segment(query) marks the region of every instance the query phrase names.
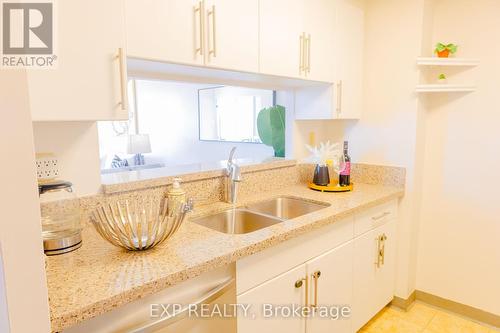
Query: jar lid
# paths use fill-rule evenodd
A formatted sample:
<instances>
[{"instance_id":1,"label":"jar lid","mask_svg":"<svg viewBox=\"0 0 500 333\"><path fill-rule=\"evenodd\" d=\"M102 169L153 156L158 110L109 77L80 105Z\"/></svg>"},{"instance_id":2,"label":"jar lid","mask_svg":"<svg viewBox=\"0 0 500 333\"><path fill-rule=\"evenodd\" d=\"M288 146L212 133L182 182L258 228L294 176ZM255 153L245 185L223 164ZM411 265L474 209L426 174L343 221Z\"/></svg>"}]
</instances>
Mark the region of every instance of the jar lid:
<instances>
[{"instance_id":1,"label":"jar lid","mask_svg":"<svg viewBox=\"0 0 500 333\"><path fill-rule=\"evenodd\" d=\"M38 185L39 193L40 195L46 192L51 191L55 191L65 189L69 190L71 193L72 189L72 183L68 181L53 181L45 183Z\"/></svg>"}]
</instances>

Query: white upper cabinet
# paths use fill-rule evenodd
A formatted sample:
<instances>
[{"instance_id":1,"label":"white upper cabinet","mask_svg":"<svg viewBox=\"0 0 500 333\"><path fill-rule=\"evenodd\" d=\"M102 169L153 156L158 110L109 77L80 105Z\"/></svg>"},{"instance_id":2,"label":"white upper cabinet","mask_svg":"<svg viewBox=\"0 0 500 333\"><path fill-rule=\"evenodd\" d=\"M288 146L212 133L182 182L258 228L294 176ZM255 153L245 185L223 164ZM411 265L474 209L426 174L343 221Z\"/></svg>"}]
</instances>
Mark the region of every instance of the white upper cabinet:
<instances>
[{"instance_id":1,"label":"white upper cabinet","mask_svg":"<svg viewBox=\"0 0 500 333\"><path fill-rule=\"evenodd\" d=\"M323 60L315 60L315 44L312 38L311 43L311 64L308 79L334 82L334 84L300 89L296 91L296 100L295 115L297 120L324 119L359 119L361 115L363 95L364 12L363 0L336 0L328 1L324 0L334 7L335 17L332 21L335 27L327 30L335 32L333 37L322 37L325 39L332 38L333 42L322 46L324 48L318 57L322 54L330 55ZM323 74L316 74L316 70L331 68L330 65L334 67ZM334 60L333 64L325 61L329 57ZM320 0L311 0L311 3L324 2ZM319 69L315 68L315 63L320 63ZM317 7L328 6L327 3ZM331 73L330 79L325 77ZM315 15L308 15L309 19ZM319 32L315 34L321 36ZM328 12L332 12L331 8Z\"/></svg>"},{"instance_id":2,"label":"white upper cabinet","mask_svg":"<svg viewBox=\"0 0 500 333\"><path fill-rule=\"evenodd\" d=\"M336 41L336 90L335 111L334 118L341 119L359 119L361 115L363 95L363 65L364 43L364 7L362 0L337 0L337 18Z\"/></svg>"},{"instance_id":3,"label":"white upper cabinet","mask_svg":"<svg viewBox=\"0 0 500 333\"><path fill-rule=\"evenodd\" d=\"M331 0L275 0L271 1L261 0L259 13L260 21L260 73L307 79L326 82L333 82L335 72L334 46L335 12L335 1Z\"/></svg>"},{"instance_id":4,"label":"white upper cabinet","mask_svg":"<svg viewBox=\"0 0 500 333\"><path fill-rule=\"evenodd\" d=\"M205 14L203 1L187 0L126 0L126 17L128 56L147 59L186 64L196 64L200 65L204 63L205 46L204 26Z\"/></svg>"},{"instance_id":5,"label":"white upper cabinet","mask_svg":"<svg viewBox=\"0 0 500 333\"><path fill-rule=\"evenodd\" d=\"M258 72L259 29L258 24L259 5L258 0L205 0L205 22L206 66L250 72Z\"/></svg>"},{"instance_id":6,"label":"white upper cabinet","mask_svg":"<svg viewBox=\"0 0 500 333\"><path fill-rule=\"evenodd\" d=\"M335 66L336 62L335 55L335 51L338 46L335 37L336 23L335 19L336 9L336 0L307 0L304 4L304 10L303 14L304 18L305 46L304 44L305 66L303 77L311 80L327 82L333 82L335 79Z\"/></svg>"},{"instance_id":7,"label":"white upper cabinet","mask_svg":"<svg viewBox=\"0 0 500 333\"><path fill-rule=\"evenodd\" d=\"M126 0L126 16L128 51L128 55L132 57L191 65L206 65L212 67L252 72L258 72L258 0L206 0L202 1L184 0Z\"/></svg>"},{"instance_id":8,"label":"white upper cabinet","mask_svg":"<svg viewBox=\"0 0 500 333\"><path fill-rule=\"evenodd\" d=\"M55 15L57 15L57 29L55 30L57 65L56 69L38 70L28 70L28 80L32 121L114 120L127 118L126 104L126 75L124 11L123 0L109 0L105 1L91 0L64 0L57 3Z\"/></svg>"},{"instance_id":9,"label":"white upper cabinet","mask_svg":"<svg viewBox=\"0 0 500 333\"><path fill-rule=\"evenodd\" d=\"M304 76L304 72L303 68L305 63L304 52L304 33L303 29L304 19L304 0L260 0L259 5L259 23L260 35L259 39L260 69L261 73L295 78Z\"/></svg>"}]
</instances>

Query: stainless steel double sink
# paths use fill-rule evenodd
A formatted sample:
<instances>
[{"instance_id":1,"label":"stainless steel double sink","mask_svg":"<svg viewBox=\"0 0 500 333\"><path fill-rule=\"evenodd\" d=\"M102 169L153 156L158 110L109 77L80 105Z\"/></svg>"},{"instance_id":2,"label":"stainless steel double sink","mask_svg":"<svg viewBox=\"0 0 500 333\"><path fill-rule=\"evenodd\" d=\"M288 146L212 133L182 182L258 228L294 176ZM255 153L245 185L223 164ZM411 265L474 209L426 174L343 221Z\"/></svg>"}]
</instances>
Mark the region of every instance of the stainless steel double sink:
<instances>
[{"instance_id":1,"label":"stainless steel double sink","mask_svg":"<svg viewBox=\"0 0 500 333\"><path fill-rule=\"evenodd\" d=\"M197 218L192 220L193 222L220 232L230 234L244 234L259 230L266 227L322 209L330 205L330 204L318 202L313 202L293 197L283 196L268 200L247 205L243 207L231 209L215 214Z\"/></svg>"}]
</instances>

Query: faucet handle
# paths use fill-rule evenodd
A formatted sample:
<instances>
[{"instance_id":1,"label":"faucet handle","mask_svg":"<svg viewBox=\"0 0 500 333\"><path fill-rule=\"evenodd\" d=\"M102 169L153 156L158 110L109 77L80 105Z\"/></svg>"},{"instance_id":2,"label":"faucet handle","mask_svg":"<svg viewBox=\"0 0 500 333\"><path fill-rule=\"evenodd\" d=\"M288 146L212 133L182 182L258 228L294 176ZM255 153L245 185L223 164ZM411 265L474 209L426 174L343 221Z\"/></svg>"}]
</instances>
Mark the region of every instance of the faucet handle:
<instances>
[{"instance_id":1,"label":"faucet handle","mask_svg":"<svg viewBox=\"0 0 500 333\"><path fill-rule=\"evenodd\" d=\"M241 177L241 173L239 165L235 164L233 164L231 168L232 168L231 180L235 182L240 182L242 181Z\"/></svg>"},{"instance_id":2,"label":"faucet handle","mask_svg":"<svg viewBox=\"0 0 500 333\"><path fill-rule=\"evenodd\" d=\"M192 198L188 198L183 206L182 211L185 213L193 211L194 207L194 199Z\"/></svg>"}]
</instances>

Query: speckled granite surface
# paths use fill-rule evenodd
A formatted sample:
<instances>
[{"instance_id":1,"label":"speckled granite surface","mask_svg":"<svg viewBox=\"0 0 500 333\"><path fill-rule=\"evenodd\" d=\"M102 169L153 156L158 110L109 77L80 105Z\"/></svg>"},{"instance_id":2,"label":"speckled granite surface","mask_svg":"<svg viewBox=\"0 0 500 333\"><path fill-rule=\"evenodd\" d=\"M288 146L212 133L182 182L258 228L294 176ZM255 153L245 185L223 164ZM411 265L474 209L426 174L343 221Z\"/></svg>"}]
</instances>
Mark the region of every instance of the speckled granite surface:
<instances>
[{"instance_id":1,"label":"speckled granite surface","mask_svg":"<svg viewBox=\"0 0 500 333\"><path fill-rule=\"evenodd\" d=\"M207 271L235 261L241 258L340 219L354 212L403 195L405 172L403 168L353 164L352 178L355 183L355 191L348 193L320 193L308 189L304 184L312 179L313 165L298 164L294 161L277 161L256 166L248 166L243 175L244 182L240 186L238 206L282 195L290 195L310 200L331 203L331 207L245 235L230 235L222 234L187 221L176 235L166 243L145 252L126 252L107 243L89 225L83 230L83 248L69 254L47 258L46 263L52 326L54 332L58 331L137 299L146 296ZM223 198L224 179L218 170L214 173L189 176L183 186L188 196L197 199L197 207L190 217L208 214L230 208L228 204L221 202ZM100 201L147 194L164 196L169 179L165 178L157 182L153 180L130 186L122 184L105 193L80 199L81 217L84 225L88 214ZM49 210L53 207L42 207Z\"/></svg>"},{"instance_id":2,"label":"speckled granite surface","mask_svg":"<svg viewBox=\"0 0 500 333\"><path fill-rule=\"evenodd\" d=\"M187 169L183 170L182 166L178 167L178 173L173 173L176 175L169 175L173 172L168 168L145 169L146 170L106 175L106 182L103 182L102 188L103 192L107 194L123 192L150 188L164 186L172 184L174 178L178 177L182 178L183 182L192 182L211 179L221 179L224 175L224 168L219 165L218 168L214 168L210 170L199 171ZM296 160L289 160L281 158L271 158L256 164L248 164L250 165L241 164L241 170L242 174L249 173L253 173L259 171L294 166L297 164Z\"/></svg>"},{"instance_id":3,"label":"speckled granite surface","mask_svg":"<svg viewBox=\"0 0 500 333\"><path fill-rule=\"evenodd\" d=\"M85 228L83 235L83 247L69 254L47 258L46 263L52 330L56 332L137 299L154 293L175 284L257 252L284 241L320 227L332 223L350 214L403 195L404 191L402 187L356 183L355 191L346 193L322 193L310 190L303 184L298 183L265 192L257 191L252 193L252 185L248 185L247 193L239 203L241 205L282 195L294 196L314 201L329 202L331 206L307 215L280 223L249 234L231 235L220 233L193 223L187 220L176 235L170 240L153 249L143 252L130 252L114 247L99 237L92 228ZM227 209L231 205L221 202L197 207L190 217L203 215ZM261 180L269 183L269 178Z\"/></svg>"}]
</instances>

